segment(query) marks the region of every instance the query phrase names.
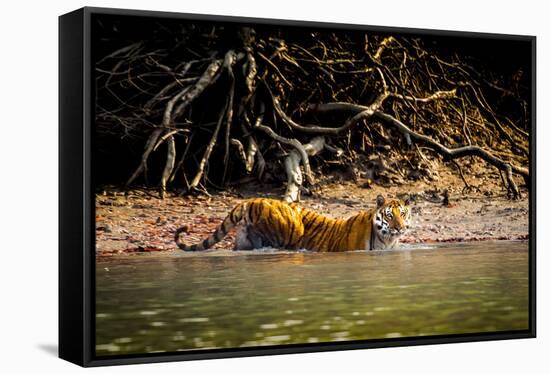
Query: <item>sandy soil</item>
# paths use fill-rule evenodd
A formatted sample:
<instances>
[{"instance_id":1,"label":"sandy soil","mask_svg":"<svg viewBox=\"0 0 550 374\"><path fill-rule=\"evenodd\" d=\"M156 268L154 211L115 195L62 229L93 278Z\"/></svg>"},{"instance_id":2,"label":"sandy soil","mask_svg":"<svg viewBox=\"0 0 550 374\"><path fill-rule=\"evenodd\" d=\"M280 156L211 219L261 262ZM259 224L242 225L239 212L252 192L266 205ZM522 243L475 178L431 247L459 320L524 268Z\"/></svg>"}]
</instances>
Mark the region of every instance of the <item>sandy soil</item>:
<instances>
[{"instance_id":1,"label":"sandy soil","mask_svg":"<svg viewBox=\"0 0 550 374\"><path fill-rule=\"evenodd\" d=\"M311 197L303 197L303 204L321 213L336 217L347 217L360 210L372 208L379 193L387 197L398 197L402 193L413 194L413 217L410 229L400 240L405 243L421 243L455 241L494 240L528 240L528 192L524 190L522 199L514 201L507 199L498 178L498 174L476 179L475 175L469 176L471 183L479 187L479 191L462 194L463 184L459 177L443 169L436 181L419 181L406 185L386 187L378 186L363 188L364 182L341 181L336 178L328 178L323 181L319 190ZM251 186L238 191L224 192L208 196L180 196L170 195L164 200L157 199L155 191L134 190L123 193L108 189L96 195L96 256L108 256L177 250L173 237L174 230L183 225L188 225L188 232L183 237L190 243L200 242L219 225L230 209L245 198L261 196L279 198L284 190L280 187L275 189L271 186ZM226 250L232 248L234 233L230 234L214 248ZM446 188L449 193L449 206L443 206L443 192Z\"/></svg>"}]
</instances>

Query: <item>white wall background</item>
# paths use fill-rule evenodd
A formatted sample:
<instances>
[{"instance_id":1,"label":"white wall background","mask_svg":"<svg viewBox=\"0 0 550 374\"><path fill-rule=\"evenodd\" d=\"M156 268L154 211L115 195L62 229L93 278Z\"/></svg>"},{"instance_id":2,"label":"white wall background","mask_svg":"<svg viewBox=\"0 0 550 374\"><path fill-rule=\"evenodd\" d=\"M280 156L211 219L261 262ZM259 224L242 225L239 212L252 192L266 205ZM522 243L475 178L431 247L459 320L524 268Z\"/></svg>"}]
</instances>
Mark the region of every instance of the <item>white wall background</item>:
<instances>
[{"instance_id":1,"label":"white wall background","mask_svg":"<svg viewBox=\"0 0 550 374\"><path fill-rule=\"evenodd\" d=\"M77 371L78 367L56 358L57 326L57 16L85 5L169 11L381 25L534 35L538 36L538 184L538 339L322 353L117 367L94 369L96 373L184 372L189 373L266 373L315 372L322 373L367 372L478 373L498 373L541 372L549 368L550 312L548 303L549 265L545 244L550 238L545 228L550 220L540 213L550 208L545 188L549 188L546 162L550 162L550 148L544 144L550 139L548 102L549 94L550 39L548 14L543 1L511 1L485 2L477 0L443 1L355 1L349 0L300 2L296 0L257 1L237 0L179 1L158 0L58 1L38 1L9 0L2 2L0 14L0 104L0 274L0 370L5 373L34 371L64 373Z\"/></svg>"}]
</instances>

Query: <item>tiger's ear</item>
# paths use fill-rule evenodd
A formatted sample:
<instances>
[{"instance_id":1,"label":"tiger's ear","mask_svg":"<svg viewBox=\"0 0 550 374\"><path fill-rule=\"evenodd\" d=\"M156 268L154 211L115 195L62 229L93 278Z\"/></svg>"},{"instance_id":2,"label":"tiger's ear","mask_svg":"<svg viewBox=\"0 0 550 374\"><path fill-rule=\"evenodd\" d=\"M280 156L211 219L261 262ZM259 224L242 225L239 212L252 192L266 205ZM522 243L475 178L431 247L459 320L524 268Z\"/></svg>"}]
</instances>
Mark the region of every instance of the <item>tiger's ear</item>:
<instances>
[{"instance_id":1,"label":"tiger's ear","mask_svg":"<svg viewBox=\"0 0 550 374\"><path fill-rule=\"evenodd\" d=\"M410 196L407 196L404 201L404 204L407 206L409 206L411 202L411 200Z\"/></svg>"},{"instance_id":2,"label":"tiger's ear","mask_svg":"<svg viewBox=\"0 0 550 374\"><path fill-rule=\"evenodd\" d=\"M382 195L378 195L376 199L377 207L378 208L379 208L385 203L385 199Z\"/></svg>"}]
</instances>

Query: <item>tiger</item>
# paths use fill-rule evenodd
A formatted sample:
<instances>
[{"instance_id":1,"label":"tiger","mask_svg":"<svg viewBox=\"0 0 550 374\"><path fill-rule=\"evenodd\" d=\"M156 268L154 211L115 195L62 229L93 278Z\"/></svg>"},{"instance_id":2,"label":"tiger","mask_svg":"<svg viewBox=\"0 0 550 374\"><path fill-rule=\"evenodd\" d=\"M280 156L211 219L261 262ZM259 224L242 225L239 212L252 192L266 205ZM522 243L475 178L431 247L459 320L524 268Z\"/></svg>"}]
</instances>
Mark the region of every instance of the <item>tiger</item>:
<instances>
[{"instance_id":1,"label":"tiger","mask_svg":"<svg viewBox=\"0 0 550 374\"><path fill-rule=\"evenodd\" d=\"M175 233L175 241L178 247L185 251L204 251L223 239L232 228L239 226L233 250L249 250L270 247L281 249L296 250L303 249L316 252L338 252L394 248L405 231L410 225L411 213L410 200L391 199L387 201L380 194L376 199L376 207L365 211L361 211L346 219L330 218L294 203L266 198L257 198L246 200L236 205L212 234L199 244L187 245L180 241L180 235L187 230L187 226L179 227Z\"/></svg>"}]
</instances>

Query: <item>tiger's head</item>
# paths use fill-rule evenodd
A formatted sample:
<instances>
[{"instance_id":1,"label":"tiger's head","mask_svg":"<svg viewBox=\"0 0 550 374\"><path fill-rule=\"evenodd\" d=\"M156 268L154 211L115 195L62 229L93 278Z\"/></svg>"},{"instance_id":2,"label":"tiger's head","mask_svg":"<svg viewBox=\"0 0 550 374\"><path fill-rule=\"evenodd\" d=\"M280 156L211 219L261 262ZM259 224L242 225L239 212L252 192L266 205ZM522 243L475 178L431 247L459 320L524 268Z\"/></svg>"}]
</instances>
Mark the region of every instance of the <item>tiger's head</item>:
<instances>
[{"instance_id":1,"label":"tiger's head","mask_svg":"<svg viewBox=\"0 0 550 374\"><path fill-rule=\"evenodd\" d=\"M377 206L374 219L374 227L380 238L382 238L384 242L392 242L398 239L407 229L410 223L411 215L410 202L408 197L404 202L403 200L393 199L386 201L384 197L380 195L378 195L376 200Z\"/></svg>"}]
</instances>

